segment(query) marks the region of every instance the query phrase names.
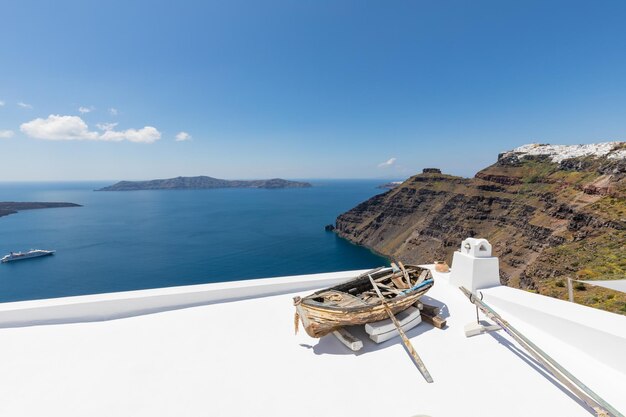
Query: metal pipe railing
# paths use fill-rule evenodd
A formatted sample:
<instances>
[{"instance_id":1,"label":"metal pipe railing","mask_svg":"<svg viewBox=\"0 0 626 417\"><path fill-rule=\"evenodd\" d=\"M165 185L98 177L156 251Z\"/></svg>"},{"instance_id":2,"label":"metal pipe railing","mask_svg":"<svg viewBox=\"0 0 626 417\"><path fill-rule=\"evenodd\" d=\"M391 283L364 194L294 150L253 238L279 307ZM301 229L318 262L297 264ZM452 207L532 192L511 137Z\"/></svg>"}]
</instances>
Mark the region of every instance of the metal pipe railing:
<instances>
[{"instance_id":1,"label":"metal pipe railing","mask_svg":"<svg viewBox=\"0 0 626 417\"><path fill-rule=\"evenodd\" d=\"M597 394L578 379L531 341L511 325L489 306L464 287L459 288L469 299L474 304L489 318L497 324L537 360L548 371L558 380L596 412L598 416L615 417L623 417L625 416L609 404Z\"/></svg>"}]
</instances>

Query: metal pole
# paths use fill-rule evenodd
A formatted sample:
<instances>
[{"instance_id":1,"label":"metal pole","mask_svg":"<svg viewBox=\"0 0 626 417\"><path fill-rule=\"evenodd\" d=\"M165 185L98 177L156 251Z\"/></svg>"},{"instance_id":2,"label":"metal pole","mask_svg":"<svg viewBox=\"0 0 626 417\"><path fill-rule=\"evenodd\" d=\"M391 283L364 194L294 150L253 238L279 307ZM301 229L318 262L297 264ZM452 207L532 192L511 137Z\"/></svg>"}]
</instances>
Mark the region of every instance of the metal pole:
<instances>
[{"instance_id":1,"label":"metal pole","mask_svg":"<svg viewBox=\"0 0 626 417\"><path fill-rule=\"evenodd\" d=\"M503 328L506 332L524 348L538 361L558 380L591 407L595 410L598 416L625 417L622 414L589 388L537 346L512 326L490 307L464 287L460 287L460 290L477 306L490 318Z\"/></svg>"},{"instance_id":2,"label":"metal pole","mask_svg":"<svg viewBox=\"0 0 626 417\"><path fill-rule=\"evenodd\" d=\"M573 285L572 280L569 276L567 279L569 301L573 303L574 301Z\"/></svg>"}]
</instances>

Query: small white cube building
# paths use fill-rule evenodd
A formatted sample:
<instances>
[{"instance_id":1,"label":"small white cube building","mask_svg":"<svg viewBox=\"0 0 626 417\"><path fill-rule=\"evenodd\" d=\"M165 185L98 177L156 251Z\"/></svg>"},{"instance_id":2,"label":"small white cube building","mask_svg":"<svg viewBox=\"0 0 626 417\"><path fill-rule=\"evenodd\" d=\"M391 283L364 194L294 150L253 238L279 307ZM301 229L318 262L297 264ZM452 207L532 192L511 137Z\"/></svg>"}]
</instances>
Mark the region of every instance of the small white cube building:
<instances>
[{"instance_id":1,"label":"small white cube building","mask_svg":"<svg viewBox=\"0 0 626 417\"><path fill-rule=\"evenodd\" d=\"M473 292L480 289L493 287L500 285L499 267L499 261L497 257L492 256L492 246L486 239L472 238L468 238L462 241L460 250L454 253L451 271L450 282L454 285L461 287L462 286Z\"/></svg>"}]
</instances>

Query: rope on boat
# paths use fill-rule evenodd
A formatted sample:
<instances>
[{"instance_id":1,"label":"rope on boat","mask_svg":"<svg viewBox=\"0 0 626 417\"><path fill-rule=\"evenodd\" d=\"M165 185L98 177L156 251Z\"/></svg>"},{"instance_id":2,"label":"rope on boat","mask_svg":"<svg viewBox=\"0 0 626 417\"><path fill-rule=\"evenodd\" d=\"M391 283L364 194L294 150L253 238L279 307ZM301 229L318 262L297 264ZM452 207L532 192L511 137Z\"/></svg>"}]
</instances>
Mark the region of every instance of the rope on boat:
<instances>
[{"instance_id":1,"label":"rope on boat","mask_svg":"<svg viewBox=\"0 0 626 417\"><path fill-rule=\"evenodd\" d=\"M301 297L297 296L293 298L294 306L296 307L296 311L294 317L294 325L295 335L297 335L299 330L299 318L300 320L299 314L297 308L297 306L301 304L302 300Z\"/></svg>"},{"instance_id":2,"label":"rope on boat","mask_svg":"<svg viewBox=\"0 0 626 417\"><path fill-rule=\"evenodd\" d=\"M489 306L464 287L459 288L470 300L474 304L489 318L495 322L534 358L549 372L559 381L595 411L599 417L623 417L625 416L609 404L602 398L573 375L541 349L511 325Z\"/></svg>"}]
</instances>

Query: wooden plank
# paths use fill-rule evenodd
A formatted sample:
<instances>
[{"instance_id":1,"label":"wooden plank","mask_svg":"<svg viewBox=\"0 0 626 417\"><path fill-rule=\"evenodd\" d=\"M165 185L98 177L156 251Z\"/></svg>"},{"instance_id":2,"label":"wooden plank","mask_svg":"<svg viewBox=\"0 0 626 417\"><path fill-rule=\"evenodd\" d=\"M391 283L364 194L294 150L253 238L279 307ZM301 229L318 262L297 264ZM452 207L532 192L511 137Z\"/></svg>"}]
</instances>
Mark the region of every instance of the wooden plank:
<instances>
[{"instance_id":1,"label":"wooden plank","mask_svg":"<svg viewBox=\"0 0 626 417\"><path fill-rule=\"evenodd\" d=\"M395 276L401 276L398 274L400 274L399 272L397 273L390 272L390 273L381 277L375 279L375 282L379 283L384 281L390 279Z\"/></svg>"},{"instance_id":2,"label":"wooden plank","mask_svg":"<svg viewBox=\"0 0 626 417\"><path fill-rule=\"evenodd\" d=\"M377 296L368 295L362 298L365 303L371 304L370 301L372 301L374 298L377 302L378 299Z\"/></svg>"},{"instance_id":3,"label":"wooden plank","mask_svg":"<svg viewBox=\"0 0 626 417\"><path fill-rule=\"evenodd\" d=\"M377 286L385 289L397 295L400 295L401 293L401 292L391 287L381 283L378 283Z\"/></svg>"},{"instance_id":4,"label":"wooden plank","mask_svg":"<svg viewBox=\"0 0 626 417\"><path fill-rule=\"evenodd\" d=\"M409 275L401 261L399 261L398 264L401 270L409 288L411 288L412 285L410 280Z\"/></svg>"},{"instance_id":5,"label":"wooden plank","mask_svg":"<svg viewBox=\"0 0 626 417\"><path fill-rule=\"evenodd\" d=\"M439 314L440 310L440 308L436 306L431 305L421 302L422 306L421 310L431 316L435 316Z\"/></svg>"},{"instance_id":6,"label":"wooden plank","mask_svg":"<svg viewBox=\"0 0 626 417\"><path fill-rule=\"evenodd\" d=\"M397 288L402 289L406 289L410 288L406 283L406 282L399 277L392 277L391 280Z\"/></svg>"},{"instance_id":7,"label":"wooden plank","mask_svg":"<svg viewBox=\"0 0 626 417\"><path fill-rule=\"evenodd\" d=\"M422 312L421 316L423 321L432 325L437 328L442 329L446 327L446 320L442 318L443 317L437 315L435 316L431 316L427 314L422 311Z\"/></svg>"},{"instance_id":8,"label":"wooden plank","mask_svg":"<svg viewBox=\"0 0 626 417\"><path fill-rule=\"evenodd\" d=\"M353 351L358 351L362 349L363 345L362 341L354 336L350 333L344 328L337 329L331 333L343 344Z\"/></svg>"},{"instance_id":9,"label":"wooden plank","mask_svg":"<svg viewBox=\"0 0 626 417\"><path fill-rule=\"evenodd\" d=\"M420 284L421 283L425 280L428 275L429 271L428 270L424 270L420 275L417 280L415 284L416 285Z\"/></svg>"},{"instance_id":10,"label":"wooden plank","mask_svg":"<svg viewBox=\"0 0 626 417\"><path fill-rule=\"evenodd\" d=\"M380 292L377 285L371 277L372 276L368 276L373 287L381 301L384 308L389 317L394 323L412 359L425 379L428 383L432 383L433 380L430 374L425 365L413 347L411 343L402 328L393 314L391 310L386 303L384 298Z\"/></svg>"}]
</instances>

